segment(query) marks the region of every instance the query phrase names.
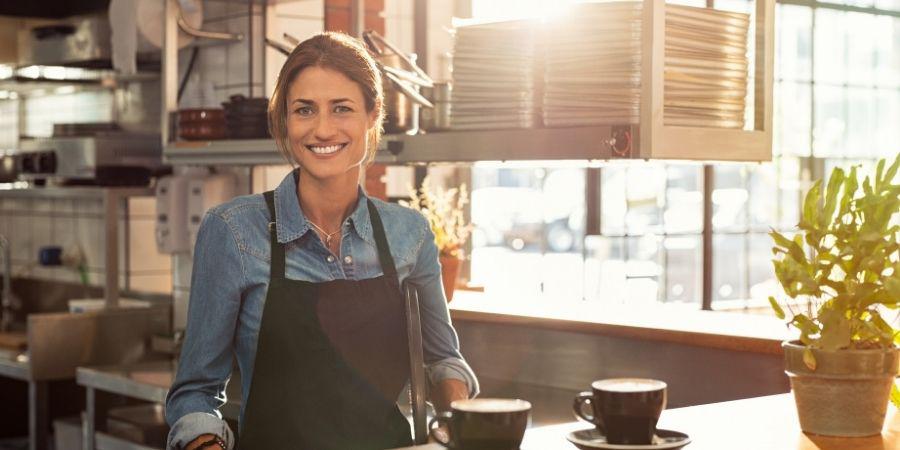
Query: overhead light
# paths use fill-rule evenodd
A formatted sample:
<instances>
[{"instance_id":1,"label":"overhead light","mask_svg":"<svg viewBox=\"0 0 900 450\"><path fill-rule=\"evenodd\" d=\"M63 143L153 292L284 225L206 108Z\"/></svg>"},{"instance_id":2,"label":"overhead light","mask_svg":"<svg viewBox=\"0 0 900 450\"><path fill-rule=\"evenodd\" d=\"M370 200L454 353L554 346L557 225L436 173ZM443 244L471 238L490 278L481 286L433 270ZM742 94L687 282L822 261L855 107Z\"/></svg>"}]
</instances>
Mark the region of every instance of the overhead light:
<instances>
[{"instance_id":1,"label":"overhead light","mask_svg":"<svg viewBox=\"0 0 900 450\"><path fill-rule=\"evenodd\" d=\"M10 65L0 65L0 79L8 79L13 77L14 72L14 68Z\"/></svg>"},{"instance_id":2,"label":"overhead light","mask_svg":"<svg viewBox=\"0 0 900 450\"><path fill-rule=\"evenodd\" d=\"M35 79L39 78L41 75L41 71L39 66L29 66L18 70L18 74L23 77Z\"/></svg>"},{"instance_id":3,"label":"overhead light","mask_svg":"<svg viewBox=\"0 0 900 450\"><path fill-rule=\"evenodd\" d=\"M44 78L51 79L63 80L67 78L67 70L65 67L51 66L47 66L42 68L41 73Z\"/></svg>"}]
</instances>

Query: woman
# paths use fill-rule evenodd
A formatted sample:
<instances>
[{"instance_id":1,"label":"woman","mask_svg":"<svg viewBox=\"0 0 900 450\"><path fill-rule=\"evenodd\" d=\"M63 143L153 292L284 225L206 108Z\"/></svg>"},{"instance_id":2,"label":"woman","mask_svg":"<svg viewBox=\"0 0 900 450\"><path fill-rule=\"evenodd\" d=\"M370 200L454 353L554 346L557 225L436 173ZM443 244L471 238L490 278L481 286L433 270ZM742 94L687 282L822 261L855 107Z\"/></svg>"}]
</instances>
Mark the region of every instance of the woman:
<instances>
[{"instance_id":1,"label":"woman","mask_svg":"<svg viewBox=\"0 0 900 450\"><path fill-rule=\"evenodd\" d=\"M450 402L478 394L477 379L459 353L457 336L450 323L441 282L437 249L426 219L412 210L368 198L359 185L361 169L373 159L384 115L381 77L372 58L358 41L343 34L323 33L304 41L293 50L281 70L269 108L270 129L282 154L296 167L273 192L240 197L210 210L204 219L195 246L188 323L178 373L167 398L166 415L171 428L168 449L233 448L236 439L218 411L225 402L225 390L235 356L243 379L239 447L245 450L299 449L318 450L379 449L411 445L410 428L395 403L409 376L404 304L399 283L410 283L419 291L425 354L432 401L439 410L448 409Z\"/></svg>"}]
</instances>

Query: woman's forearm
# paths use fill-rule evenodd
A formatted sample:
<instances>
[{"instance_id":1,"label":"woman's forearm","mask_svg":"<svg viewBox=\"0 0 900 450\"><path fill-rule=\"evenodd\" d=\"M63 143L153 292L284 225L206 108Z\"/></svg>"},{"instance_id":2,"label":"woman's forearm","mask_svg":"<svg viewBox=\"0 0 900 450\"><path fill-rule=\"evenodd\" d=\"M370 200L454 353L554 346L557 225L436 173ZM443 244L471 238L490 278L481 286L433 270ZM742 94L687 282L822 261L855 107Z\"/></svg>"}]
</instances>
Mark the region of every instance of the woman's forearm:
<instances>
[{"instance_id":1,"label":"woman's forearm","mask_svg":"<svg viewBox=\"0 0 900 450\"><path fill-rule=\"evenodd\" d=\"M449 411L451 402L457 400L467 399L469 390L467 386L463 381L455 379L446 379L439 382L432 388L431 395L431 400L437 411Z\"/></svg>"}]
</instances>

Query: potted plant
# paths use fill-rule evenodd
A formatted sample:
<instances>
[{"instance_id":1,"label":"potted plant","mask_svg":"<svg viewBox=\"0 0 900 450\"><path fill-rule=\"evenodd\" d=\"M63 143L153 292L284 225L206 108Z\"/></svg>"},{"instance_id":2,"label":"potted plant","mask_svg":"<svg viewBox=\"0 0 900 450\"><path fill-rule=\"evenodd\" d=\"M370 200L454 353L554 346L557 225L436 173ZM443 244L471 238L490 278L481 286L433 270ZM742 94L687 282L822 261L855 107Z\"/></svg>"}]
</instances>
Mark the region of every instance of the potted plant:
<instances>
[{"instance_id":1,"label":"potted plant","mask_svg":"<svg viewBox=\"0 0 900 450\"><path fill-rule=\"evenodd\" d=\"M444 189L433 185L430 177L426 176L419 190L411 188L410 202L401 201L400 204L418 211L428 220L435 239L435 243L439 251L439 258L442 270L442 280L448 303L452 298L461 261L464 257L464 246L473 226L465 220L464 209L469 200L466 185L462 184L459 188Z\"/></svg>"},{"instance_id":2,"label":"potted plant","mask_svg":"<svg viewBox=\"0 0 900 450\"><path fill-rule=\"evenodd\" d=\"M800 339L783 344L786 368L794 394L802 430L809 433L834 436L864 436L881 434L889 397L900 408L900 392L893 381L898 374L898 348L900 332L892 323L897 321L896 311L900 302L900 185L893 183L900 161L899 155L885 171L886 160L879 161L873 178L867 176L859 189L856 165L847 173L838 168L834 169L823 192L822 179L816 182L805 197L798 233L792 239L772 230L775 273L787 296L787 313L773 296L768 299L777 316L800 331Z\"/></svg>"}]
</instances>

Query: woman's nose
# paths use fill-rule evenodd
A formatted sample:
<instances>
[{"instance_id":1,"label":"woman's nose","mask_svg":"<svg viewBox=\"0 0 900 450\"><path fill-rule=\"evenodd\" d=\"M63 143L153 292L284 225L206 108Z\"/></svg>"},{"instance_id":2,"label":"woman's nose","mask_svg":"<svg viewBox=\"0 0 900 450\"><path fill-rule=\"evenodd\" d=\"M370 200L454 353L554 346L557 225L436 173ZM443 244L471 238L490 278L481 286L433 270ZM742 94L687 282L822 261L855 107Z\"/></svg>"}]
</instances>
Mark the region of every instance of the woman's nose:
<instances>
[{"instance_id":1,"label":"woman's nose","mask_svg":"<svg viewBox=\"0 0 900 450\"><path fill-rule=\"evenodd\" d=\"M327 114L322 114L324 115L319 115L315 130L315 134L317 139L322 140L327 140L327 138L333 137L336 132L336 127L331 116Z\"/></svg>"}]
</instances>

